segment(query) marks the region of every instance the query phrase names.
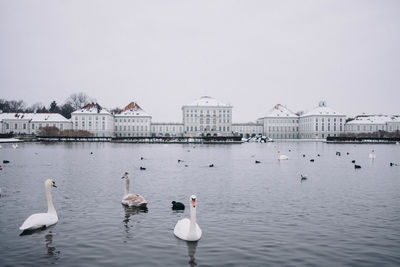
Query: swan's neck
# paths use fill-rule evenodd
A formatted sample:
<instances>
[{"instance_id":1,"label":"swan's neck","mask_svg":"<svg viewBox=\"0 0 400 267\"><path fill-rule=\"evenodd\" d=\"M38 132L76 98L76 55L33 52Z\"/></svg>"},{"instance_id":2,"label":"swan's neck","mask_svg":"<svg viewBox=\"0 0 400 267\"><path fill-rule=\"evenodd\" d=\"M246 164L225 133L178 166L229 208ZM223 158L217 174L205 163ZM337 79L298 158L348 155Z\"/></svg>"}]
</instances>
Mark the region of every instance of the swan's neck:
<instances>
[{"instance_id":1,"label":"swan's neck","mask_svg":"<svg viewBox=\"0 0 400 267\"><path fill-rule=\"evenodd\" d=\"M49 213L57 215L57 214L52 201L51 190L50 186L46 186L46 195L48 207L48 209L47 213Z\"/></svg>"},{"instance_id":2,"label":"swan's neck","mask_svg":"<svg viewBox=\"0 0 400 267\"><path fill-rule=\"evenodd\" d=\"M192 229L192 225L195 226L196 224L196 208L194 208L191 204L190 209L190 225Z\"/></svg>"},{"instance_id":3,"label":"swan's neck","mask_svg":"<svg viewBox=\"0 0 400 267\"><path fill-rule=\"evenodd\" d=\"M126 184L125 191L125 195L128 195L129 193L129 185L130 181L128 177L126 177Z\"/></svg>"}]
</instances>

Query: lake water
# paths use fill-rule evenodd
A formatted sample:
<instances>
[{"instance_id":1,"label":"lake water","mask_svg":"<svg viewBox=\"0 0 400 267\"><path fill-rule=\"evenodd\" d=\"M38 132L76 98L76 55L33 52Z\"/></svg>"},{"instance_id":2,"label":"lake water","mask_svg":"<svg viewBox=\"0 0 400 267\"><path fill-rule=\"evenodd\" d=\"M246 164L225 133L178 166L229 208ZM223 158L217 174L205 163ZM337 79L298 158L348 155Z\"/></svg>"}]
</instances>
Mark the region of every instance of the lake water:
<instances>
[{"instance_id":1,"label":"lake water","mask_svg":"<svg viewBox=\"0 0 400 267\"><path fill-rule=\"evenodd\" d=\"M125 144L111 143L23 143L16 149L4 143L0 153L0 160L10 160L9 164L1 164L0 185L2 192L0 199L0 266L45 266L54 264L61 266L297 266L400 266L400 166L389 167L390 162L400 163L400 145L338 145L315 142L276 142L266 144L251 143L238 145ZM30 214L47 211L43 182L48 178L53 178L59 188L52 189L53 201L60 220L56 225L30 235L20 236L19 226ZM189 216L189 196L196 193L198 202L197 221L203 232L202 239L196 243L190 243L177 239L172 232L177 220ZM121 177L126 170L131 174L131 192L143 195L148 201L148 213L126 211L121 204L125 184ZM183 212L171 211L171 200L182 201L188 208ZM276 160L278 150L291 158L285 162ZM377 158L372 161L367 157L373 148ZM354 159L362 168L356 170L350 160ZM308 180L300 182L300 174L307 175ZM146 171L139 171L140 166L146 167ZM335 155L336 151L342 152L340 157ZM214 168L207 167L213 162ZM183 164L176 161L184 160Z\"/></svg>"}]
</instances>

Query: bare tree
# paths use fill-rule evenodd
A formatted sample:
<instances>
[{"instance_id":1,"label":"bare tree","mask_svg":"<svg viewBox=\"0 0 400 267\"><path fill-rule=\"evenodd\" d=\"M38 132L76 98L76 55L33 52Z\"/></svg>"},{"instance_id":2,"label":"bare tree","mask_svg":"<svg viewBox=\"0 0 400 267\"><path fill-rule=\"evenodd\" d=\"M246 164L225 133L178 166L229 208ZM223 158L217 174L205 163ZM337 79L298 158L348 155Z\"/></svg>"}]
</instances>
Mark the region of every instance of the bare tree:
<instances>
[{"instance_id":1,"label":"bare tree","mask_svg":"<svg viewBox=\"0 0 400 267\"><path fill-rule=\"evenodd\" d=\"M74 110L76 110L91 102L95 102L96 100L90 97L84 93L80 92L81 93L76 93L72 94L67 98L66 103L67 104L68 104L74 108Z\"/></svg>"}]
</instances>

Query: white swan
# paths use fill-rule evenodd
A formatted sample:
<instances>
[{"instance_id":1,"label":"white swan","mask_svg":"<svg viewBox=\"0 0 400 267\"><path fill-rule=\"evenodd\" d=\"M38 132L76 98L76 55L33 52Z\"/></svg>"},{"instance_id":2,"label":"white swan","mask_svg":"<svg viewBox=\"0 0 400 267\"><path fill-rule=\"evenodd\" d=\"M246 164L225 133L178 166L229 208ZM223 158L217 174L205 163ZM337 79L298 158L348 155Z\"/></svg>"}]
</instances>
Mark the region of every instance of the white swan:
<instances>
[{"instance_id":1,"label":"white swan","mask_svg":"<svg viewBox=\"0 0 400 267\"><path fill-rule=\"evenodd\" d=\"M289 157L285 155L281 155L279 150L278 153L278 160L288 160L289 158Z\"/></svg>"},{"instance_id":2,"label":"white swan","mask_svg":"<svg viewBox=\"0 0 400 267\"><path fill-rule=\"evenodd\" d=\"M179 220L176 224L174 230L174 235L183 240L188 241L196 241L200 239L202 234L202 232L199 226L196 222L196 197L197 196L193 195L190 198L191 202L190 209L190 219L186 218Z\"/></svg>"},{"instance_id":3,"label":"white swan","mask_svg":"<svg viewBox=\"0 0 400 267\"><path fill-rule=\"evenodd\" d=\"M375 152L374 154L374 150L373 149L369 155L370 160L371 159L375 159L376 157Z\"/></svg>"},{"instance_id":4,"label":"white swan","mask_svg":"<svg viewBox=\"0 0 400 267\"><path fill-rule=\"evenodd\" d=\"M12 146L14 149L18 148L18 144L12 144Z\"/></svg>"},{"instance_id":5,"label":"white swan","mask_svg":"<svg viewBox=\"0 0 400 267\"><path fill-rule=\"evenodd\" d=\"M147 207L147 202L145 199L145 198L138 194L131 194L129 191L129 183L130 181L128 172L125 172L124 176L120 178L123 179L125 178L126 184L125 191L125 195L122 200L121 203L126 206L132 207L136 207L144 209L148 208Z\"/></svg>"},{"instance_id":6,"label":"white swan","mask_svg":"<svg viewBox=\"0 0 400 267\"><path fill-rule=\"evenodd\" d=\"M24 231L25 230L32 230L40 228L45 226L46 227L57 223L58 221L58 217L55 209L52 202L51 191L51 187L57 187L52 179L47 179L45 182L45 188L48 207L48 209L47 213L41 213L33 214L26 219L23 223L19 229Z\"/></svg>"}]
</instances>

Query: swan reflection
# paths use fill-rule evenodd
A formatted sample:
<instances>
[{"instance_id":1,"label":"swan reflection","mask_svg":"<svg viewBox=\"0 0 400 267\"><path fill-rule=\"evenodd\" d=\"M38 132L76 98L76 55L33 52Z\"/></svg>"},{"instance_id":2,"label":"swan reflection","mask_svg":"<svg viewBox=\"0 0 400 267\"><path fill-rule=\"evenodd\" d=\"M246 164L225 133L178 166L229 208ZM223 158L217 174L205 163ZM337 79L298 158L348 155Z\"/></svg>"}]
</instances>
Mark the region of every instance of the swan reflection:
<instances>
[{"instance_id":1,"label":"swan reflection","mask_svg":"<svg viewBox=\"0 0 400 267\"><path fill-rule=\"evenodd\" d=\"M197 265L197 263L195 261L195 254L197 246L198 241L188 241L190 242L186 242L188 251L188 255L190 259L189 262L189 266L193 267Z\"/></svg>"},{"instance_id":2,"label":"swan reflection","mask_svg":"<svg viewBox=\"0 0 400 267\"><path fill-rule=\"evenodd\" d=\"M60 251L55 249L57 248L53 245L52 246L53 240L53 236L52 232L49 232L49 233L45 235L45 244L47 251L47 255L55 260L57 260L59 259ZM56 262L51 262L54 263Z\"/></svg>"}]
</instances>

